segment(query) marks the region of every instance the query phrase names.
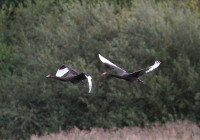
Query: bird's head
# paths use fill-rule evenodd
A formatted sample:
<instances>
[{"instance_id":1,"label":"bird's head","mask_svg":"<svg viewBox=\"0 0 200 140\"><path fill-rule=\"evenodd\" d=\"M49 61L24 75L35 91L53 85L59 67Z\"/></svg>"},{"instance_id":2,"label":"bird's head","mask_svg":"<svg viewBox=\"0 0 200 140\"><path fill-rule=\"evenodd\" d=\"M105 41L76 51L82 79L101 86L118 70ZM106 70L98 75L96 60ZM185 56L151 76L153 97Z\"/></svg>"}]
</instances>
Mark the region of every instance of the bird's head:
<instances>
[{"instance_id":1,"label":"bird's head","mask_svg":"<svg viewBox=\"0 0 200 140\"><path fill-rule=\"evenodd\" d=\"M49 78L52 76L50 75L45 76L48 78Z\"/></svg>"},{"instance_id":2,"label":"bird's head","mask_svg":"<svg viewBox=\"0 0 200 140\"><path fill-rule=\"evenodd\" d=\"M107 75L109 73L105 72L101 74L103 75L101 76Z\"/></svg>"}]
</instances>

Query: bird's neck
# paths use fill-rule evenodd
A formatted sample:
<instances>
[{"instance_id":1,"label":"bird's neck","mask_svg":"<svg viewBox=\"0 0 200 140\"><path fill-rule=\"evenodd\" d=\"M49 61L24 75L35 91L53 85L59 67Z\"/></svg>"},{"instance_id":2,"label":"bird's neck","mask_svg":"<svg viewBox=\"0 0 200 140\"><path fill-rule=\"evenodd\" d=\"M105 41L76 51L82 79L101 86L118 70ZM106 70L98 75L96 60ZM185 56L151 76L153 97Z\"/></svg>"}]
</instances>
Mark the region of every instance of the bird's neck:
<instances>
[{"instance_id":1,"label":"bird's neck","mask_svg":"<svg viewBox=\"0 0 200 140\"><path fill-rule=\"evenodd\" d=\"M111 77L115 77L121 79L122 79L122 77L118 75L108 73L107 75Z\"/></svg>"},{"instance_id":2,"label":"bird's neck","mask_svg":"<svg viewBox=\"0 0 200 140\"><path fill-rule=\"evenodd\" d=\"M68 81L68 79L60 77L54 76L49 77L52 78L63 81Z\"/></svg>"}]
</instances>

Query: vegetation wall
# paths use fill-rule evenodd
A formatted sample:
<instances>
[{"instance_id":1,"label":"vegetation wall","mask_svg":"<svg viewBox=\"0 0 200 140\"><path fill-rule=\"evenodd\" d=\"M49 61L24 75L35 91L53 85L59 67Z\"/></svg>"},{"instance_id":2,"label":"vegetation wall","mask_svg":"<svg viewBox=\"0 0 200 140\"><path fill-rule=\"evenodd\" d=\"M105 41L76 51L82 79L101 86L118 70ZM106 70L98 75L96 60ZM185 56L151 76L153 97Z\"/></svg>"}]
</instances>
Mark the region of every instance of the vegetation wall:
<instances>
[{"instance_id":1,"label":"vegetation wall","mask_svg":"<svg viewBox=\"0 0 200 140\"><path fill-rule=\"evenodd\" d=\"M118 127L151 124L156 122L163 123L167 121L173 121L181 119L187 119L196 122L199 126L200 114L200 57L200 31L199 12L198 4L195 0L178 2L164 1L150 1L140 0L130 1L131 6L122 6L118 3L98 2L92 3L71 1L67 2L59 1L55 3L53 0L45 1L33 0L35 1L27 1L25 6L20 4L16 9L8 8L1 9L0 16L0 138L27 138L32 134L42 134L45 132L57 132L61 129L65 130L76 126L80 128L102 127L109 128L114 126ZM162 61L159 68L141 77L145 84L128 83L122 80L102 77L101 75L104 71L116 73L114 70L108 67L99 60L98 55L99 53L129 72L133 72L151 65L157 60ZM45 76L49 74L54 75L61 64L66 64L80 72L86 72L92 76L93 87L90 95L88 92L87 80L84 85L61 82L57 80L47 79ZM9 15L9 11L14 12Z\"/></svg>"}]
</instances>

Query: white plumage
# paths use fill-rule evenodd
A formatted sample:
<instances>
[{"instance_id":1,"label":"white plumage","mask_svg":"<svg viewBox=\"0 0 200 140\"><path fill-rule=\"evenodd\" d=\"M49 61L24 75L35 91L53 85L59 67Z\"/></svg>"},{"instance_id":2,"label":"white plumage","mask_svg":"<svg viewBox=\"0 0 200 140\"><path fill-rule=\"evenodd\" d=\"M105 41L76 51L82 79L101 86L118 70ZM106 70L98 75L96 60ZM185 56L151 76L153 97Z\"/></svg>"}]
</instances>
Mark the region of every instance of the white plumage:
<instances>
[{"instance_id":1,"label":"white plumage","mask_svg":"<svg viewBox=\"0 0 200 140\"><path fill-rule=\"evenodd\" d=\"M88 77L85 73L85 77L87 78L89 86L89 94L91 92L92 86L92 77L88 75Z\"/></svg>"},{"instance_id":2,"label":"white plumage","mask_svg":"<svg viewBox=\"0 0 200 140\"><path fill-rule=\"evenodd\" d=\"M99 57L102 62L105 63L112 65L116 67L119 67L117 66L111 62L110 61L99 54Z\"/></svg>"},{"instance_id":3,"label":"white plumage","mask_svg":"<svg viewBox=\"0 0 200 140\"><path fill-rule=\"evenodd\" d=\"M69 69L67 68L63 68L65 69L58 69L56 75L57 77L61 77L69 71Z\"/></svg>"},{"instance_id":4,"label":"white plumage","mask_svg":"<svg viewBox=\"0 0 200 140\"><path fill-rule=\"evenodd\" d=\"M99 57L102 62L110 66L121 73L122 74L126 73L127 72L123 69L114 64L110 61L104 57L99 54Z\"/></svg>"},{"instance_id":5,"label":"white plumage","mask_svg":"<svg viewBox=\"0 0 200 140\"><path fill-rule=\"evenodd\" d=\"M159 66L161 62L159 61L155 61L154 65L150 66L148 70L145 72L147 73L155 69Z\"/></svg>"}]
</instances>

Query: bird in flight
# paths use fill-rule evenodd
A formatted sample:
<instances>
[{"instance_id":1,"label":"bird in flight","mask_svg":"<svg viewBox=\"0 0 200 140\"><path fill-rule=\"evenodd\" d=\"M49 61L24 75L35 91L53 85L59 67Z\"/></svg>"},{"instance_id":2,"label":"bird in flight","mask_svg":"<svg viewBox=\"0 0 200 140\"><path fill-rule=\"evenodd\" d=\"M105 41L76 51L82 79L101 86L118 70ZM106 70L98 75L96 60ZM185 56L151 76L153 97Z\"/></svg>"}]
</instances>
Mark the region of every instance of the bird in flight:
<instances>
[{"instance_id":1,"label":"bird in flight","mask_svg":"<svg viewBox=\"0 0 200 140\"><path fill-rule=\"evenodd\" d=\"M128 73L123 69L114 64L110 61L104 57L99 54L99 58L102 62L118 71L118 73L119 71L121 75L117 75L105 72L101 75L106 75L111 77L115 77L116 78L125 80L131 82L136 82L143 83L143 81L139 79L139 77L146 73L147 73L155 69L159 66L161 62L159 61L155 61L154 65L148 67L132 73Z\"/></svg>"},{"instance_id":2,"label":"bird in flight","mask_svg":"<svg viewBox=\"0 0 200 140\"><path fill-rule=\"evenodd\" d=\"M64 64L57 70L57 72L55 76L48 75L45 77L49 78L53 78L61 81L68 82L68 81L74 84L80 83L84 81L83 80L87 79L88 80L89 88L89 93L91 92L92 86L92 77L86 73L84 72L83 72L79 74L74 70L68 66ZM66 76L64 75L67 74Z\"/></svg>"}]
</instances>

